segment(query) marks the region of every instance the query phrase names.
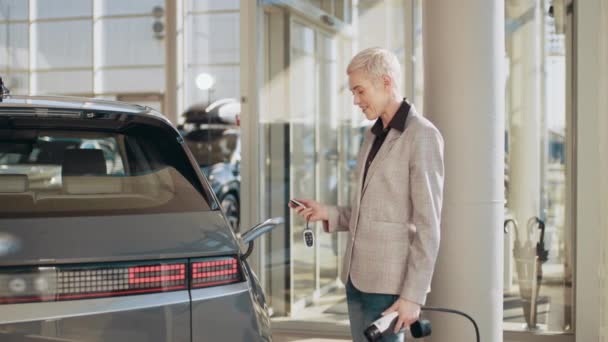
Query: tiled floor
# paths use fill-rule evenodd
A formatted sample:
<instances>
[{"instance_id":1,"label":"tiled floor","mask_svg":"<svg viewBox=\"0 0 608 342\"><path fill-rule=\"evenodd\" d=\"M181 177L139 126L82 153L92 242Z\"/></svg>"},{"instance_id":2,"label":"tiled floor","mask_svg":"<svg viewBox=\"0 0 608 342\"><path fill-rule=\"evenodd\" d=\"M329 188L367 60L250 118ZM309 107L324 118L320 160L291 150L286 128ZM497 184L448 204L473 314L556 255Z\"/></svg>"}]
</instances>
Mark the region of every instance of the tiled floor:
<instances>
[{"instance_id":1,"label":"tiled floor","mask_svg":"<svg viewBox=\"0 0 608 342\"><path fill-rule=\"evenodd\" d=\"M352 341L349 339L342 339L330 338L316 337L296 335L292 335L274 334L273 337L273 342L343 342Z\"/></svg>"},{"instance_id":2,"label":"tiled floor","mask_svg":"<svg viewBox=\"0 0 608 342\"><path fill-rule=\"evenodd\" d=\"M353 341L350 337L348 318L343 290L323 296L315 305L302 310L297 317L286 318L278 317L272 319L273 341L278 342L340 342Z\"/></svg>"}]
</instances>

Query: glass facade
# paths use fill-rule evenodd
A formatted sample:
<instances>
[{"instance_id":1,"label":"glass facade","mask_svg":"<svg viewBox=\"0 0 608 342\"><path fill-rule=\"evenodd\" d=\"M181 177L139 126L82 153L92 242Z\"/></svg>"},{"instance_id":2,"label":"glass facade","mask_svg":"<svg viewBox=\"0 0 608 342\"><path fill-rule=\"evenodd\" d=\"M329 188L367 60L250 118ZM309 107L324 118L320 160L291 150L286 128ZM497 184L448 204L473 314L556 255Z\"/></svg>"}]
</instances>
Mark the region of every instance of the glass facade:
<instances>
[{"instance_id":1,"label":"glass facade","mask_svg":"<svg viewBox=\"0 0 608 342\"><path fill-rule=\"evenodd\" d=\"M349 205L352 189L355 185L354 172L355 162L364 131L371 124L353 105L345 70L350 59L358 50L373 46L385 46L398 55L404 68L407 61L411 62L419 76L423 66L415 58L416 53L420 54L421 30L413 25L421 25L420 1L360 1L355 4L337 1L320 2L311 1L295 3L287 2L264 5L264 88L262 94L260 120L261 132L260 151L264 166L260 175L263 188L260 197L263 217L287 216L286 232L271 232L266 245L265 256L266 288L275 316L309 317L311 312L318 312L317 321L330 316L338 320L346 320L346 307L343 287L339 278L347 233L327 234L323 232L320 224L313 224L317 242L314 248L306 248L301 235L307 223L290 212L286 202L291 198L310 198L329 205ZM407 97L421 97L421 79L412 74L399 81L402 88L411 92ZM406 16L415 20L402 20L408 9L417 15ZM405 36L408 25L412 36ZM322 18L333 17L331 24ZM375 25L384 20L387 25Z\"/></svg>"},{"instance_id":2,"label":"glass facade","mask_svg":"<svg viewBox=\"0 0 608 342\"><path fill-rule=\"evenodd\" d=\"M5 81L15 94L55 94L91 96L142 103L162 110L165 84L165 38L166 31L165 4L164 0L150 0L130 2L107 0L16 1L2 0L0 4L0 67ZM179 62L186 76L183 85L184 95L178 107L186 109L193 105L224 98L239 98L239 1L225 1L193 0L182 2L178 15L183 23L184 34L178 38L183 40L183 60ZM212 86L204 90L197 86L196 77L203 73L208 75L214 80Z\"/></svg>"},{"instance_id":3,"label":"glass facade","mask_svg":"<svg viewBox=\"0 0 608 342\"><path fill-rule=\"evenodd\" d=\"M40 0L20 1L4 1L0 2L0 71L14 94L51 94L93 96L111 99L140 99L147 97L145 103L157 109L162 109L162 98L164 90L164 56L162 0L150 0L134 2L126 2L107 0L91 1L64 0L53 2Z\"/></svg>"}]
</instances>

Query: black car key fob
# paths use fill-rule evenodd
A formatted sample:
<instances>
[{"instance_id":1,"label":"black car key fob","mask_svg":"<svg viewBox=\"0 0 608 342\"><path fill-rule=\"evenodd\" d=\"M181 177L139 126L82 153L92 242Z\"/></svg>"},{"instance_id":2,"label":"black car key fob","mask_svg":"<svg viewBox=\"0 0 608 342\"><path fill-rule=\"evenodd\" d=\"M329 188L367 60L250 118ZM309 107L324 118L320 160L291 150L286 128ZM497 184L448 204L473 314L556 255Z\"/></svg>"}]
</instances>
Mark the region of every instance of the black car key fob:
<instances>
[{"instance_id":1,"label":"black car key fob","mask_svg":"<svg viewBox=\"0 0 608 342\"><path fill-rule=\"evenodd\" d=\"M314 234L312 230L309 226L309 222L307 220L306 225L306 227L303 232L303 236L306 247L311 248L314 246Z\"/></svg>"}]
</instances>

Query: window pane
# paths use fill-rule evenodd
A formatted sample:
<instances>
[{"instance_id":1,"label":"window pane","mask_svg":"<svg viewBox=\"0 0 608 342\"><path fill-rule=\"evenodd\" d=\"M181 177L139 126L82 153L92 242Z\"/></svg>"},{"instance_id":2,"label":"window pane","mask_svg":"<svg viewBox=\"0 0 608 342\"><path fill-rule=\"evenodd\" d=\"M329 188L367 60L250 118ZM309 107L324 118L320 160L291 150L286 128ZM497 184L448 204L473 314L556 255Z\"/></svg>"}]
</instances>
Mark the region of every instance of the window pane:
<instances>
[{"instance_id":1,"label":"window pane","mask_svg":"<svg viewBox=\"0 0 608 342\"><path fill-rule=\"evenodd\" d=\"M549 16L547 7L539 8L541 2L528 6L516 1L506 1L507 47L509 74L507 86L507 156L505 185L507 198L506 213L508 233L505 239L505 292L504 313L505 329L510 330L528 329L537 332L567 332L572 330L572 319L573 300L572 227L571 170L568 153L569 147L566 101L571 94L566 93L566 64L572 62L566 59L566 34L556 32L553 18ZM546 25L544 30L537 29L543 21Z\"/></svg>"},{"instance_id":2,"label":"window pane","mask_svg":"<svg viewBox=\"0 0 608 342\"><path fill-rule=\"evenodd\" d=\"M224 0L220 1L212 0L192 0L192 9L195 11L201 11L224 10L239 10L239 0Z\"/></svg>"},{"instance_id":3,"label":"window pane","mask_svg":"<svg viewBox=\"0 0 608 342\"><path fill-rule=\"evenodd\" d=\"M98 91L102 93L108 93L112 94L121 93L131 93L142 92L157 93L164 90L164 67L153 67L153 68L105 70L100 71L96 75L96 82L98 82Z\"/></svg>"},{"instance_id":4,"label":"window pane","mask_svg":"<svg viewBox=\"0 0 608 342\"><path fill-rule=\"evenodd\" d=\"M188 3L193 7L188 8L185 20L186 51L185 80L185 108L195 105L206 105L213 101L228 98L240 99L240 21L238 1L193 1ZM222 10L222 13L202 14L198 11ZM200 82L201 78L209 80L206 85Z\"/></svg>"},{"instance_id":5,"label":"window pane","mask_svg":"<svg viewBox=\"0 0 608 342\"><path fill-rule=\"evenodd\" d=\"M29 32L27 23L17 23L13 24L0 24L0 69L23 70L27 70L29 67Z\"/></svg>"},{"instance_id":6,"label":"window pane","mask_svg":"<svg viewBox=\"0 0 608 342\"><path fill-rule=\"evenodd\" d=\"M28 1L18 0L0 0L0 20L26 20L28 17Z\"/></svg>"},{"instance_id":7,"label":"window pane","mask_svg":"<svg viewBox=\"0 0 608 342\"><path fill-rule=\"evenodd\" d=\"M155 34L152 27L155 19L151 17L147 18L121 18L103 19L99 20L101 34L100 65L105 66L148 65L163 65L165 57L163 40L155 38Z\"/></svg>"},{"instance_id":8,"label":"window pane","mask_svg":"<svg viewBox=\"0 0 608 342\"><path fill-rule=\"evenodd\" d=\"M191 20L191 45L189 61L196 64L213 64L238 63L239 59L239 39L240 35L239 28L239 13L216 14L192 15Z\"/></svg>"},{"instance_id":9,"label":"window pane","mask_svg":"<svg viewBox=\"0 0 608 342\"><path fill-rule=\"evenodd\" d=\"M96 0L96 8L97 14L101 16L116 15L145 14L152 14L154 7L159 7L164 8L164 0L139 0L135 1L113 0Z\"/></svg>"},{"instance_id":10,"label":"window pane","mask_svg":"<svg viewBox=\"0 0 608 342\"><path fill-rule=\"evenodd\" d=\"M317 196L320 202L338 205L338 169L339 165L338 134L338 123L340 115L337 106L339 92L337 78L341 73L337 68L337 38L319 33L317 37L318 56L317 63L319 106L319 118L316 123L318 135L318 164L317 168L318 176ZM338 266L341 256L338 250L338 237L334 234L324 234L320 226L316 237L319 245L319 287L324 287L335 285L335 281L339 277Z\"/></svg>"},{"instance_id":11,"label":"window pane","mask_svg":"<svg viewBox=\"0 0 608 342\"><path fill-rule=\"evenodd\" d=\"M33 75L33 84L34 86L32 90L34 94L60 94L83 95L87 95L93 93L93 86L92 71L82 70L84 71L56 71L34 72Z\"/></svg>"},{"instance_id":12,"label":"window pane","mask_svg":"<svg viewBox=\"0 0 608 342\"><path fill-rule=\"evenodd\" d=\"M34 11L34 18L46 19L49 18L62 18L73 17L92 16L92 0L55 0L51 1L45 0L36 0L32 3Z\"/></svg>"},{"instance_id":13,"label":"window pane","mask_svg":"<svg viewBox=\"0 0 608 342\"><path fill-rule=\"evenodd\" d=\"M206 174L229 222L236 232L240 230L240 190L241 136L240 127L236 126L240 112L240 36L240 18L239 14L240 4L239 0L215 1L205 1L194 0L185 2L184 31L184 71L183 84L184 112L179 116L179 121L186 121L186 113L201 113L200 122L186 122L183 133L192 139L189 142L196 154L202 171ZM207 124L212 117L217 119L213 125ZM204 157L204 149L208 150L207 158ZM232 118L227 118L223 114L227 114Z\"/></svg>"},{"instance_id":14,"label":"window pane","mask_svg":"<svg viewBox=\"0 0 608 342\"><path fill-rule=\"evenodd\" d=\"M316 135L315 125L318 117L315 92L318 88L315 55L315 30L294 21L291 27L291 39L292 43L290 54L291 67L290 74L291 103L290 108L290 130L291 140L287 142L291 145L290 186L291 190L290 198L316 198L316 187L317 183L315 171L316 163ZM293 214L291 223L293 270L294 276L293 283L294 299L295 303L305 302L306 298L310 298L315 288L315 259L310 256L311 251L304 243L302 235L307 223L300 217Z\"/></svg>"},{"instance_id":15,"label":"window pane","mask_svg":"<svg viewBox=\"0 0 608 342\"><path fill-rule=\"evenodd\" d=\"M92 22L89 20L74 20L76 21L52 22L33 23L32 27L36 36L35 45L33 48L36 54L34 69L66 68L85 67L92 67Z\"/></svg>"},{"instance_id":16,"label":"window pane","mask_svg":"<svg viewBox=\"0 0 608 342\"><path fill-rule=\"evenodd\" d=\"M194 85L187 89L188 102L191 104L204 103L226 98L239 98L240 88L240 67L237 65L233 66L220 66L198 67L191 67L185 78L189 84ZM214 80L212 87L204 90L200 89L196 86L196 78L203 73L211 76Z\"/></svg>"},{"instance_id":17,"label":"window pane","mask_svg":"<svg viewBox=\"0 0 608 342\"><path fill-rule=\"evenodd\" d=\"M27 73L17 72L7 72L2 75L2 78L6 86L11 92L11 94L16 94L23 95L29 93L29 76Z\"/></svg>"}]
</instances>

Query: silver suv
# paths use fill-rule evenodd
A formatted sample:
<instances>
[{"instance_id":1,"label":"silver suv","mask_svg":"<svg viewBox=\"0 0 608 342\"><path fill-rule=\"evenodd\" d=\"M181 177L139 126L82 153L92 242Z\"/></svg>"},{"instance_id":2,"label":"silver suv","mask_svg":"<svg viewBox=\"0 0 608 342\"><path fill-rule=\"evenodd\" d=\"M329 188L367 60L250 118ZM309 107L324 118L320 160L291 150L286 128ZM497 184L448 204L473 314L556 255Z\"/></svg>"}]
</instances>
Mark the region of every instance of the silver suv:
<instances>
[{"instance_id":1,"label":"silver suv","mask_svg":"<svg viewBox=\"0 0 608 342\"><path fill-rule=\"evenodd\" d=\"M271 341L268 315L264 295L246 260L255 238L282 223L281 219L269 220L253 228L241 237L233 234L210 187L176 129L159 113L146 107L114 102L77 98L8 96L0 95L0 341Z\"/></svg>"}]
</instances>

